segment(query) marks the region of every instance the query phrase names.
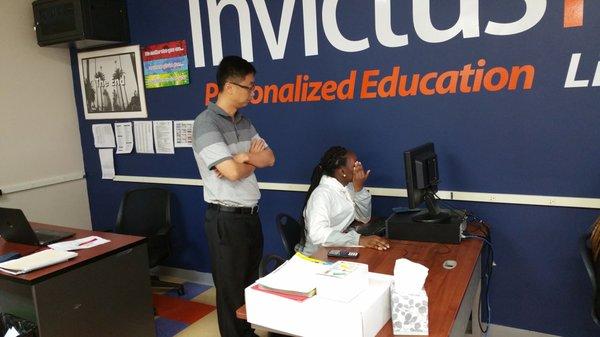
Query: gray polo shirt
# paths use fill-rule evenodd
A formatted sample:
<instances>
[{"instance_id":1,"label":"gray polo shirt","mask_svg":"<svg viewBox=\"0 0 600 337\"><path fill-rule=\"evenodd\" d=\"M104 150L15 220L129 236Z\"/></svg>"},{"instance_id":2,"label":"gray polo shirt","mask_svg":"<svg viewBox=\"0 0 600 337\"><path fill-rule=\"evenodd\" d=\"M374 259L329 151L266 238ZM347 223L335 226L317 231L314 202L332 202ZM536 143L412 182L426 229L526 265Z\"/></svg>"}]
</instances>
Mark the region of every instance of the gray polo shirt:
<instances>
[{"instance_id":1,"label":"gray polo shirt","mask_svg":"<svg viewBox=\"0 0 600 337\"><path fill-rule=\"evenodd\" d=\"M256 206L260 197L260 193L254 173L243 179L236 181L230 181L225 178L218 178L213 168L218 164L228 159L232 159L235 154L242 152L249 152L251 140L260 137L251 122L238 111L233 119L223 110L215 104L211 102L203 112L195 119L193 129L193 151L204 186L204 198L206 202L219 204L227 206L246 207Z\"/></svg>"}]
</instances>

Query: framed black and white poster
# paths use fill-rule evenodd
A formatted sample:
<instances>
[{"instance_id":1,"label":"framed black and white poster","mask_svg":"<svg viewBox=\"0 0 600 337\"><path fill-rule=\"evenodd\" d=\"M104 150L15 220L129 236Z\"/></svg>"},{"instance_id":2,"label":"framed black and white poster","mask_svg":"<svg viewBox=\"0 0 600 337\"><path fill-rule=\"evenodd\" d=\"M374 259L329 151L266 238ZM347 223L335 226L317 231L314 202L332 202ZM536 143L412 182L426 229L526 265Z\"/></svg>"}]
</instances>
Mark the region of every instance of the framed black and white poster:
<instances>
[{"instance_id":1,"label":"framed black and white poster","mask_svg":"<svg viewBox=\"0 0 600 337\"><path fill-rule=\"evenodd\" d=\"M78 63L85 119L105 119L146 118L147 114L144 90L144 82L139 45L129 46L78 53Z\"/></svg>"}]
</instances>

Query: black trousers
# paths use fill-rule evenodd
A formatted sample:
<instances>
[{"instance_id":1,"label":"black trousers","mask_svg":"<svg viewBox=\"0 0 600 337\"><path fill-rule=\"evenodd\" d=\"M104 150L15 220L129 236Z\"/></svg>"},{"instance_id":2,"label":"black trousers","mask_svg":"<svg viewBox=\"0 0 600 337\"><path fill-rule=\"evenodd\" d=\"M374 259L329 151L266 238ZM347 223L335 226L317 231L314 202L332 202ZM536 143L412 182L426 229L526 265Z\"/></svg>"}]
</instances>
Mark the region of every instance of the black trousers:
<instances>
[{"instance_id":1,"label":"black trousers","mask_svg":"<svg viewBox=\"0 0 600 337\"><path fill-rule=\"evenodd\" d=\"M258 214L242 214L223 212L210 208L206 210L205 223L205 230L210 250L212 275L216 290L216 298L219 329L222 337L256 336L249 323L236 317L235 311L244 304L244 289L255 281L258 277L259 266L263 252L263 237L261 224Z\"/></svg>"}]
</instances>

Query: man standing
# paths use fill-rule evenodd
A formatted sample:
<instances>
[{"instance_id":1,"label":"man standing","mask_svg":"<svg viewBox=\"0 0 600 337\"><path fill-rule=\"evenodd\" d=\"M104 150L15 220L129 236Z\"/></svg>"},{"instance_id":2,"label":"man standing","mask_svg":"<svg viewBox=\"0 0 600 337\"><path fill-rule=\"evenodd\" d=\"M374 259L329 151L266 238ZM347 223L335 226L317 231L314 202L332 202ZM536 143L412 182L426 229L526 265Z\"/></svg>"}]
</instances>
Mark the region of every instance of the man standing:
<instances>
[{"instance_id":1,"label":"man standing","mask_svg":"<svg viewBox=\"0 0 600 337\"><path fill-rule=\"evenodd\" d=\"M209 103L208 107L195 120L193 130L193 151L204 185L204 198L207 203L205 219L205 229L211 257L212 274L217 294L217 309L219 328L222 337L247 336L256 336L247 321L236 319L235 310L244 304L244 288L253 283L258 277L258 271L263 249L263 238L260 220L257 212L260 193L254 171L255 169L272 166L275 160L273 152L259 135L251 122L237 110L247 105L253 96L256 70L248 61L236 56L227 56L222 59L217 70L217 81L219 92L216 103Z\"/></svg>"}]
</instances>

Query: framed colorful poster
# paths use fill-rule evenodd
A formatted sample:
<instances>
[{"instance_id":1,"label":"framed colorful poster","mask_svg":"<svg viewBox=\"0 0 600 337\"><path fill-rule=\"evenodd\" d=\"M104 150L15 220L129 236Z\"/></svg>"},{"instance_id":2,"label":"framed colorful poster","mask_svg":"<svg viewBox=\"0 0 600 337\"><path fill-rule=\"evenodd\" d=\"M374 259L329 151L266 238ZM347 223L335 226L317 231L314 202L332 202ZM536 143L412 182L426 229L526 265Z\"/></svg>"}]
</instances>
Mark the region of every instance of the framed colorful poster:
<instances>
[{"instance_id":1,"label":"framed colorful poster","mask_svg":"<svg viewBox=\"0 0 600 337\"><path fill-rule=\"evenodd\" d=\"M78 63L85 119L108 119L141 118L147 117L139 45L130 46L78 53Z\"/></svg>"},{"instance_id":2,"label":"framed colorful poster","mask_svg":"<svg viewBox=\"0 0 600 337\"><path fill-rule=\"evenodd\" d=\"M159 44L150 45L142 48L142 57L144 65L145 83L145 88L157 88L184 85L189 84L189 78L186 40L178 40Z\"/></svg>"}]
</instances>

